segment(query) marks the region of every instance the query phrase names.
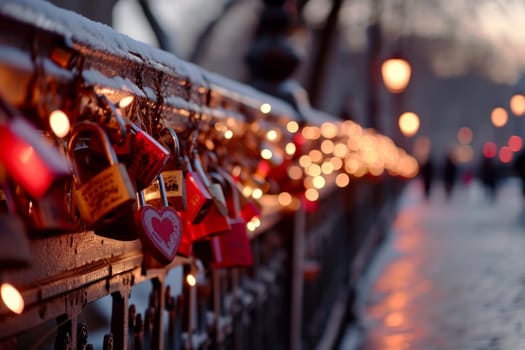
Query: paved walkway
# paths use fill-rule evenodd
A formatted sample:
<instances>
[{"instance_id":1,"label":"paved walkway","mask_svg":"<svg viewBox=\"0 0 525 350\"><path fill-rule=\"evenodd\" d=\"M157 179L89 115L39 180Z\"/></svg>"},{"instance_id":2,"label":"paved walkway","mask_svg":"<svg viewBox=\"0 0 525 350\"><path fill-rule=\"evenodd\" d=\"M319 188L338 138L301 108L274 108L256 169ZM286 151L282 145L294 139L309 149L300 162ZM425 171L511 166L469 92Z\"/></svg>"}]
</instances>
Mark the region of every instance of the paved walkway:
<instances>
[{"instance_id":1,"label":"paved walkway","mask_svg":"<svg viewBox=\"0 0 525 350\"><path fill-rule=\"evenodd\" d=\"M360 292L362 302L361 314L360 350L463 350L514 350L525 349L525 230L523 209L519 185L515 180L510 180L500 186L495 202L489 203L477 181L468 188L457 188L452 198L447 202L441 187L435 188L429 201L423 200L420 182L414 181L408 185L402 198L399 214L393 226L393 231L380 251ZM350 348L348 336L342 343L341 349Z\"/></svg>"}]
</instances>

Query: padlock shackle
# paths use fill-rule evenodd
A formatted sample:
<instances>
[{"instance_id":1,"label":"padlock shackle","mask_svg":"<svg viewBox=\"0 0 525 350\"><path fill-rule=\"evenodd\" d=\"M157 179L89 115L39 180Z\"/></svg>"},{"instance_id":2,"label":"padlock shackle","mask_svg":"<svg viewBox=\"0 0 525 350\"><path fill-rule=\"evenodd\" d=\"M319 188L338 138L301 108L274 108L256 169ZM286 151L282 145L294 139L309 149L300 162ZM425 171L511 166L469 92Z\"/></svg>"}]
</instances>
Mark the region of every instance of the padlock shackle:
<instances>
[{"instance_id":1,"label":"padlock shackle","mask_svg":"<svg viewBox=\"0 0 525 350\"><path fill-rule=\"evenodd\" d=\"M211 184L211 182L203 167L202 163L200 159L200 155L198 154L197 150L194 150L193 155L193 160L194 158L193 164L194 168L203 180L204 183L208 188Z\"/></svg>"},{"instance_id":2,"label":"padlock shackle","mask_svg":"<svg viewBox=\"0 0 525 350\"><path fill-rule=\"evenodd\" d=\"M69 139L67 146L67 156L71 161L75 175L81 183L87 181L87 179L83 179L74 153L75 149L74 148L80 136L85 133L95 134L99 139L105 152L108 157L109 166L117 164L118 160L114 149L108 136L102 128L97 123L89 121L81 121L74 126L72 135Z\"/></svg>"},{"instance_id":3,"label":"padlock shackle","mask_svg":"<svg viewBox=\"0 0 525 350\"><path fill-rule=\"evenodd\" d=\"M127 130L126 123L122 114L118 111L116 107L105 95L101 95L97 94L97 100L101 103L104 110L109 112L115 119L117 123L118 127L118 134L120 138L116 143L119 144L123 143L125 141L127 134ZM103 121L108 124L111 118L110 117Z\"/></svg>"},{"instance_id":4,"label":"padlock shackle","mask_svg":"<svg viewBox=\"0 0 525 350\"><path fill-rule=\"evenodd\" d=\"M166 188L165 185L162 175L159 175L158 180L160 193L163 207L168 207L170 206L168 201Z\"/></svg>"},{"instance_id":5,"label":"padlock shackle","mask_svg":"<svg viewBox=\"0 0 525 350\"><path fill-rule=\"evenodd\" d=\"M172 154L176 157L177 161L180 159L181 155L181 147L179 138L176 132L171 128L167 128L167 130L171 137L173 142L173 147Z\"/></svg>"},{"instance_id":6,"label":"padlock shackle","mask_svg":"<svg viewBox=\"0 0 525 350\"><path fill-rule=\"evenodd\" d=\"M138 207L138 209L143 208L146 204L146 203L143 191L138 191L136 195L137 199Z\"/></svg>"},{"instance_id":7,"label":"padlock shackle","mask_svg":"<svg viewBox=\"0 0 525 350\"><path fill-rule=\"evenodd\" d=\"M237 218L241 217L241 213L240 200L239 193L236 188L235 181L232 175L224 169L222 168L218 168L217 171L224 179L227 185L227 190L231 192L231 194L233 201L233 218Z\"/></svg>"}]
</instances>

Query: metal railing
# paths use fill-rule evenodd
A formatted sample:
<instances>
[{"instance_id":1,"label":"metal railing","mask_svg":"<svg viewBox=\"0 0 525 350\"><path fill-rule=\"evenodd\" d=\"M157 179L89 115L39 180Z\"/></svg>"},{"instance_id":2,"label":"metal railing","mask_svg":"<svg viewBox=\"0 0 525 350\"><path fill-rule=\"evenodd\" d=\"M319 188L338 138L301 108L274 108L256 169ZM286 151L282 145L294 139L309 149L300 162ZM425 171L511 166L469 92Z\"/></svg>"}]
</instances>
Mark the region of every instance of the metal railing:
<instances>
[{"instance_id":1,"label":"metal railing","mask_svg":"<svg viewBox=\"0 0 525 350\"><path fill-rule=\"evenodd\" d=\"M354 189L338 190L331 179L330 185L323 190L316 211L300 206L293 210L283 210L274 200L263 202L262 225L251 237L254 267L224 270L210 268L203 259L178 257L169 265L145 269L145 255L140 241L118 241L95 235L92 231L31 233L30 246L33 264L24 269L3 268L3 279L20 288L26 308L20 316L9 312L3 304L0 308L0 345L10 348L88 349L96 341L94 348L114 349L205 349L271 349L330 347L335 341L334 329L340 327L345 317L337 310L341 304L348 308L348 295L367 258L362 256L367 234L379 218L389 220L382 210L384 203L359 202L368 198L374 186L361 181L354 183ZM210 124L213 120L227 123L232 128L253 124L284 127L289 120L301 121L301 115L286 103L241 84L200 69L169 54L132 40L106 27L48 4L25 0L0 2L0 95L35 125L44 129L50 106L72 111L80 88L90 87L116 104L126 95L141 100L148 110L145 119L160 115L164 126L183 131L189 123ZM239 157L254 158L249 147L239 147ZM196 276L195 286L184 282L188 272ZM271 112L260 112L263 104L271 105ZM355 186L366 187L361 194L356 194ZM73 122L81 119L69 112Z\"/></svg>"}]
</instances>

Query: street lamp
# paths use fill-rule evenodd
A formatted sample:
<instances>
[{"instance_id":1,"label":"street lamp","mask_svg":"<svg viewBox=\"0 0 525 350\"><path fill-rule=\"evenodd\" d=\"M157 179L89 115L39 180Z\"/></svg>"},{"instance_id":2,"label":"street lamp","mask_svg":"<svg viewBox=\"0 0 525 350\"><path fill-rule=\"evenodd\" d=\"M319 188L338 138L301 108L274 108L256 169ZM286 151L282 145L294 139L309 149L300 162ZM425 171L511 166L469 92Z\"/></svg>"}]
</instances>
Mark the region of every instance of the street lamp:
<instances>
[{"instance_id":1,"label":"street lamp","mask_svg":"<svg viewBox=\"0 0 525 350\"><path fill-rule=\"evenodd\" d=\"M411 75L411 67L409 62L404 58L400 55L396 55L388 59L383 62L381 68L381 72L383 81L388 91L392 93L400 93L404 91L408 85Z\"/></svg>"}]
</instances>

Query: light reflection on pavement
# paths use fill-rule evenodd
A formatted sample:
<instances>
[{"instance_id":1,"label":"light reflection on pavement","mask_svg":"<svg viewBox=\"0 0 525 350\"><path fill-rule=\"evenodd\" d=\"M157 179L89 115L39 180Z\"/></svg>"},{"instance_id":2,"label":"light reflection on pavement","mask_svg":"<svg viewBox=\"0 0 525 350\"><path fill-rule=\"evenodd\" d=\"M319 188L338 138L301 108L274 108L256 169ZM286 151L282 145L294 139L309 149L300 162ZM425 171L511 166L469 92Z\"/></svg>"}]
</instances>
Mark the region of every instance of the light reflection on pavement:
<instances>
[{"instance_id":1,"label":"light reflection on pavement","mask_svg":"<svg viewBox=\"0 0 525 350\"><path fill-rule=\"evenodd\" d=\"M420 182L414 180L407 187L402 199L398 216L394 222L393 229L379 253L368 276L370 281L360 292L361 305L360 316L363 332L361 350L425 350L444 349L448 350L469 349L525 349L525 231L521 218L525 217L522 212L522 200L519 184L512 179L501 186L495 203L491 203L484 197L482 189L475 181L470 188L457 188L451 200L446 200L441 188L436 188L428 202L422 198Z\"/></svg>"}]
</instances>

